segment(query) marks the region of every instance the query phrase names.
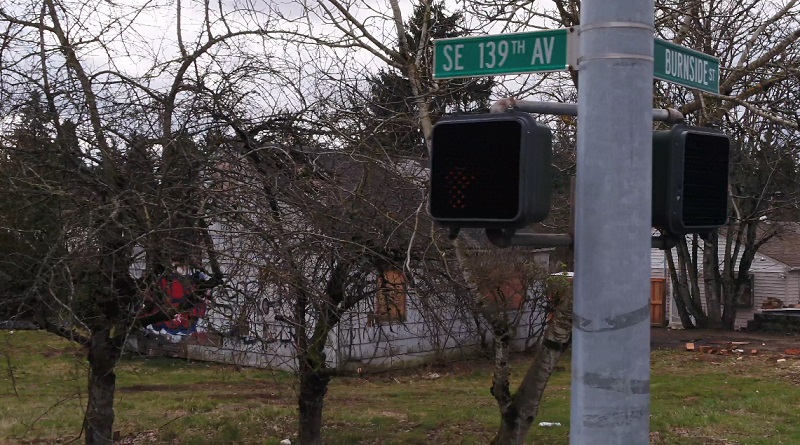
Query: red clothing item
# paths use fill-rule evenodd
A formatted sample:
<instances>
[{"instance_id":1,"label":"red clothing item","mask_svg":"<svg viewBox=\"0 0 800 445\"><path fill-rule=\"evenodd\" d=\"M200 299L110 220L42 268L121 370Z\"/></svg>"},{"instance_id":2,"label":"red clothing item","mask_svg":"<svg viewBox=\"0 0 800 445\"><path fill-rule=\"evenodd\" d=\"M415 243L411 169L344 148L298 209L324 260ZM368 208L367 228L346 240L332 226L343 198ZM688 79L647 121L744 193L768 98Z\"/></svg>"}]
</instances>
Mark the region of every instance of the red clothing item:
<instances>
[{"instance_id":1,"label":"red clothing item","mask_svg":"<svg viewBox=\"0 0 800 445\"><path fill-rule=\"evenodd\" d=\"M195 287L191 281L192 277L183 275L172 274L172 276L161 278L158 282L159 294L164 297L161 303L162 307L170 307L179 310L177 314L173 319L154 323L152 325L155 330L165 329L169 331L188 332L195 331L197 319L205 317L207 307L205 300L195 303L194 289ZM163 310L158 304L153 313Z\"/></svg>"}]
</instances>

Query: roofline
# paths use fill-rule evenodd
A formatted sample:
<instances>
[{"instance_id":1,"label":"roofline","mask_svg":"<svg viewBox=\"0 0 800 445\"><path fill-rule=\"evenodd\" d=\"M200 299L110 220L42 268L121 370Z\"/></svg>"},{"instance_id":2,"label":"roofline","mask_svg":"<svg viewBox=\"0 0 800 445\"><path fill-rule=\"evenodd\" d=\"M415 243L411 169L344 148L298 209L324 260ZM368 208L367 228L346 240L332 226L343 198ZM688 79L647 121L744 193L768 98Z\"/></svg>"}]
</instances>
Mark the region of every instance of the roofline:
<instances>
[{"instance_id":1,"label":"roofline","mask_svg":"<svg viewBox=\"0 0 800 445\"><path fill-rule=\"evenodd\" d=\"M777 259L770 255L763 253L759 248L756 252L756 254L760 255L769 259L783 266L789 271L796 270L800 270L800 266L791 266L785 262ZM726 237L719 233L719 237L722 238L727 239Z\"/></svg>"}]
</instances>

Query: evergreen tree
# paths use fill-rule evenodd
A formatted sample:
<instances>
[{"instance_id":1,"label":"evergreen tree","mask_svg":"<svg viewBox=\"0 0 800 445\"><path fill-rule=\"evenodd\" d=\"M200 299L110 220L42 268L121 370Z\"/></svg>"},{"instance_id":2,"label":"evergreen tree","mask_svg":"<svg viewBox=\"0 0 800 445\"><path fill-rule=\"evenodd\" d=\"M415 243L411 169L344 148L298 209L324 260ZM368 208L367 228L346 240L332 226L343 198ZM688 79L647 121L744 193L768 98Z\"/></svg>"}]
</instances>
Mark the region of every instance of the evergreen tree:
<instances>
[{"instance_id":1,"label":"evergreen tree","mask_svg":"<svg viewBox=\"0 0 800 445\"><path fill-rule=\"evenodd\" d=\"M433 56L432 39L458 37L466 34L460 25L464 18L461 12L448 13L443 2L434 2L428 10L426 3L420 2L406 24L406 37L414 63L420 62L425 69L421 74L431 111L434 124L445 113L472 111L487 112L490 105L489 100L494 81L492 77L434 80L431 71ZM427 155L425 139L418 121L419 116L410 80L395 69L383 69L368 78L370 99L368 108L380 130L374 132L373 143L388 153L417 157Z\"/></svg>"},{"instance_id":2,"label":"evergreen tree","mask_svg":"<svg viewBox=\"0 0 800 445\"><path fill-rule=\"evenodd\" d=\"M5 138L0 163L0 279L0 318L31 319L34 315L36 304L36 296L44 291L48 277L43 275L63 254L65 249L59 226L63 201L52 191L60 188L65 181L64 158L47 125L48 119L38 94L33 93L19 110L17 124Z\"/></svg>"}]
</instances>

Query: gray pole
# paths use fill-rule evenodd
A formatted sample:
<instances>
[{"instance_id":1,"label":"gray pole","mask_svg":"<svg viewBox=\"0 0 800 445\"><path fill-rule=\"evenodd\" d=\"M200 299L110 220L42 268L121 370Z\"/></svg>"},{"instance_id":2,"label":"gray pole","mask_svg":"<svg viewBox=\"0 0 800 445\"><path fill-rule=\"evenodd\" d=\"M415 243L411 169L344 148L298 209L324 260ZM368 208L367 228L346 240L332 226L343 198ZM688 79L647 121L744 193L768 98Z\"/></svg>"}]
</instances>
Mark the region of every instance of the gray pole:
<instances>
[{"instance_id":1,"label":"gray pole","mask_svg":"<svg viewBox=\"0 0 800 445\"><path fill-rule=\"evenodd\" d=\"M577 175L573 344L570 445L609 445L624 444L645 445L649 443L649 292L651 229L651 199L653 40L654 0L583 0L582 5L579 67Z\"/></svg>"}]
</instances>

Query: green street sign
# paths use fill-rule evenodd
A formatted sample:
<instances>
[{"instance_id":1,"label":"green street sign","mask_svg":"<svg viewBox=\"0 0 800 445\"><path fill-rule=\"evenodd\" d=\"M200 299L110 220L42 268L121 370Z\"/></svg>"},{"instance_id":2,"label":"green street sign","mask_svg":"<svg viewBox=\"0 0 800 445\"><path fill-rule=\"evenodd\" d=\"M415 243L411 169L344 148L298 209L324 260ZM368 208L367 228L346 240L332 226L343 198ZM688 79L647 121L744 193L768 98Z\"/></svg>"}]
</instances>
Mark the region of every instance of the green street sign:
<instances>
[{"instance_id":1,"label":"green street sign","mask_svg":"<svg viewBox=\"0 0 800 445\"><path fill-rule=\"evenodd\" d=\"M578 34L568 28L519 33L439 39L434 41L434 78L439 79L550 71L558 71L567 69L571 60L573 46L577 47L570 36Z\"/></svg>"},{"instance_id":2,"label":"green street sign","mask_svg":"<svg viewBox=\"0 0 800 445\"><path fill-rule=\"evenodd\" d=\"M719 93L719 59L715 57L659 39L654 39L654 77L662 80L713 93Z\"/></svg>"}]
</instances>

